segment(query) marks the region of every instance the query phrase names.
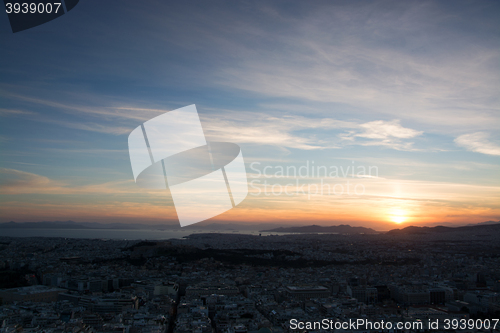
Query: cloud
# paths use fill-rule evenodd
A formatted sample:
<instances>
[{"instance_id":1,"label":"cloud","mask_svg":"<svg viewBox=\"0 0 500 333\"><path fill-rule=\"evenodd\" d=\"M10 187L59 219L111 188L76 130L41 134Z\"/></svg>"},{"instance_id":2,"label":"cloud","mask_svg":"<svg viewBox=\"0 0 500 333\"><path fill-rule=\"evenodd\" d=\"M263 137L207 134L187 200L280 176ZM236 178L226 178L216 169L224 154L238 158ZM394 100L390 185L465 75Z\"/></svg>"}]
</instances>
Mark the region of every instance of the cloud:
<instances>
[{"instance_id":1,"label":"cloud","mask_svg":"<svg viewBox=\"0 0 500 333\"><path fill-rule=\"evenodd\" d=\"M67 183L50 179L50 178L36 174L8 168L0 168L0 194L26 194L30 193L47 194L73 194L78 193L82 194L87 193L110 193L110 188L109 183L97 185L92 185L72 187ZM111 191L119 191L116 187Z\"/></svg>"},{"instance_id":2,"label":"cloud","mask_svg":"<svg viewBox=\"0 0 500 333\"><path fill-rule=\"evenodd\" d=\"M245 220L254 220L261 211L261 218L267 221L289 216L290 211L302 214L313 213L316 220L331 219L332 206L342 207L340 214L352 219L367 220L386 220L388 207L404 205L409 215L424 211L429 215L447 214L451 211L463 213L470 216L498 215L498 207L499 187L440 182L374 178L324 179L332 185L349 181L363 185L366 190L364 196L356 197L346 195L312 195L310 204L303 206L304 195L283 196L278 197L261 195L257 197L249 195L243 206L225 215L228 219L235 214L246 214ZM93 217L102 220L129 216L140 220L141 216L155 219L176 218L168 191L156 191L140 189L130 180L111 182L93 185L77 186L68 182L56 181L43 176L12 169L2 168L0 172L0 194L10 195L8 200L0 205L5 220L20 219L30 220L37 219L60 219ZM276 183L286 185L290 179L276 179ZM62 195L60 200L55 201L48 195ZM311 179L311 184L316 184L321 188L318 179ZM289 192L302 191L290 185ZM361 204L365 208L362 213L358 212ZM424 216L423 220L436 220ZM24 194L33 194L37 196L21 196Z\"/></svg>"},{"instance_id":3,"label":"cloud","mask_svg":"<svg viewBox=\"0 0 500 333\"><path fill-rule=\"evenodd\" d=\"M158 200L162 200L169 195L168 191L147 189L141 188L137 186L132 178L106 182L97 184L77 185L73 184L70 180L66 181L62 181L51 179L45 176L13 169L5 168L0 168L0 194L14 195L31 194L37 194L45 196L49 194L54 195L66 195L81 199L82 196L89 195L96 198L100 196L106 197L110 200L114 200L113 196L122 195L126 196L130 195L145 196L154 201Z\"/></svg>"},{"instance_id":4,"label":"cloud","mask_svg":"<svg viewBox=\"0 0 500 333\"><path fill-rule=\"evenodd\" d=\"M407 150L411 148L409 143L403 143L397 140L411 138L423 133L411 129L402 127L398 120L388 121L381 120L364 123L328 118L317 118L286 114L283 110L277 111L281 108L290 109L290 105L265 105L261 107L275 109L274 112L260 113L245 111L220 110L207 108L210 112L210 117L206 116L204 111L200 113L204 126L212 140L227 140L233 142L258 144L306 150L333 148L340 148L349 140L351 144L368 145L382 145L401 150ZM4 113L20 115L29 115L31 120L54 124L75 129L117 135L126 135L132 131L133 126L121 126L116 122L122 122L138 124L137 120L145 121L169 110L150 108L142 108L124 105L116 106L92 107L58 102L11 93L3 92L5 96L37 105L41 105L79 116L83 115L100 118L101 122L66 120L61 118L49 117L35 112L1 109ZM340 135L341 140L334 139L332 135L321 138L312 131L319 130L357 129ZM364 142L353 140L355 137L364 138Z\"/></svg>"},{"instance_id":5,"label":"cloud","mask_svg":"<svg viewBox=\"0 0 500 333\"><path fill-rule=\"evenodd\" d=\"M297 8L289 11L269 3L248 8L244 6L216 6L195 10L190 6L158 5L154 12L128 2L122 15L134 14L132 19L142 19L141 24L134 25L133 29L117 24L113 26L137 42L122 44L123 39L110 39L98 34L93 41L101 43L103 52L90 52L74 59L80 63L91 58L91 73L146 83L148 87L171 88L172 82L179 87L222 89L230 94L245 91L251 96L281 103L334 103L341 108L347 106L359 115L371 114L371 119L399 119L417 121L435 129L445 129L450 132L480 131L499 127L497 86L500 82L497 67L500 52L493 42L497 24L484 14L490 5L483 4L474 6L474 16L466 14L471 6L461 3L453 8L434 2L399 2L355 4L327 3L306 7L296 3ZM144 121L150 118L140 104L135 107L120 106L114 109L95 107L82 108L72 105L51 105L62 110L84 112L105 117L120 117ZM97 31L103 26L97 25L91 31ZM176 49L183 59L176 59ZM196 61L198 54L204 54L200 61ZM332 110L322 110L315 114L326 113ZM78 66L71 62L71 71Z\"/></svg>"},{"instance_id":6,"label":"cloud","mask_svg":"<svg viewBox=\"0 0 500 333\"><path fill-rule=\"evenodd\" d=\"M69 128L87 131L102 133L109 134L120 135L128 134L134 129L130 127L120 126L107 125L98 123L89 123L65 121L52 119L43 120L42 121L52 123Z\"/></svg>"},{"instance_id":7,"label":"cloud","mask_svg":"<svg viewBox=\"0 0 500 333\"><path fill-rule=\"evenodd\" d=\"M423 132L401 126L400 121L398 120L387 121L377 120L358 125L355 129L339 135L339 137L349 145L378 146L384 146L398 150L414 150L412 141L403 141L403 139L410 139L423 134Z\"/></svg>"},{"instance_id":8,"label":"cloud","mask_svg":"<svg viewBox=\"0 0 500 333\"><path fill-rule=\"evenodd\" d=\"M454 140L456 144L470 151L476 152L489 155L500 155L500 146L490 141L489 140L489 134L482 132L475 132L477 133L465 134L458 137Z\"/></svg>"},{"instance_id":9,"label":"cloud","mask_svg":"<svg viewBox=\"0 0 500 333\"><path fill-rule=\"evenodd\" d=\"M46 177L40 176L33 173L26 172L13 169L0 168L0 189L25 188L33 188L46 187L51 185L51 181Z\"/></svg>"},{"instance_id":10,"label":"cloud","mask_svg":"<svg viewBox=\"0 0 500 333\"><path fill-rule=\"evenodd\" d=\"M323 149L335 149L344 147L348 145L360 145L367 146L371 145L384 146L399 150L411 150L413 142L403 141L420 136L424 132L404 127L400 124L399 120L385 121L380 120L363 123L352 121L343 121L331 118L309 118L295 115L273 116L264 113L246 112L229 112L208 117L202 115L202 124L210 141L225 141L265 145L306 150Z\"/></svg>"},{"instance_id":11,"label":"cloud","mask_svg":"<svg viewBox=\"0 0 500 333\"><path fill-rule=\"evenodd\" d=\"M35 114L35 113L28 111L19 110L15 109L10 109L0 108L0 114L1 116L14 115L31 115Z\"/></svg>"},{"instance_id":12,"label":"cloud","mask_svg":"<svg viewBox=\"0 0 500 333\"><path fill-rule=\"evenodd\" d=\"M461 16L459 12L450 11L435 3L392 3L390 10L378 8L374 5L354 6L316 6L297 16L276 15L276 10L262 11L263 22L257 25L243 17L227 39L219 37L229 35L214 23L210 29L221 33L209 35L201 43L210 50L210 46L226 49L228 60L215 68L209 80L222 86L234 88L266 96L305 103L334 103L341 108L348 106L358 114L376 114L375 118L397 118L419 122L440 133L453 133L462 128L484 130L499 127L497 90L500 80L497 68L500 52L488 41L488 37L478 32L483 23ZM461 23L472 28L468 33L454 27ZM254 36L259 36L259 42L255 42ZM275 33L277 25L280 33Z\"/></svg>"},{"instance_id":13,"label":"cloud","mask_svg":"<svg viewBox=\"0 0 500 333\"><path fill-rule=\"evenodd\" d=\"M45 99L31 97L19 94L12 93L0 90L0 92L3 96L36 105L37 107L42 106L48 107L64 113L76 116L80 119L76 120L63 120L68 116L53 116L53 112L49 115L31 111L0 108L0 115L29 116L29 120L53 124L69 128L87 131L118 135L128 134L132 131L133 127L129 126L120 126L117 122L124 123L122 122L133 123L138 125L142 122L154 117L169 110L154 109L146 108L137 108L133 106L107 106L96 107L80 105L71 103L57 102ZM87 121L88 117L94 118L98 118L100 122ZM106 101L107 105L109 105L110 101ZM82 116L86 120L81 120Z\"/></svg>"},{"instance_id":14,"label":"cloud","mask_svg":"<svg viewBox=\"0 0 500 333\"><path fill-rule=\"evenodd\" d=\"M316 140L313 134L307 133L295 133L300 130L319 128L323 127L321 120L316 120L298 116L290 116L278 117L260 113L244 112L234 112L217 116L205 117L202 116L202 124L207 136L210 141L226 141L238 143L245 143L265 145L270 145L282 147L308 150L328 148L334 148Z\"/></svg>"},{"instance_id":15,"label":"cloud","mask_svg":"<svg viewBox=\"0 0 500 333\"><path fill-rule=\"evenodd\" d=\"M260 113L245 111L224 110L207 108L200 113L205 130L212 141L219 140L226 140L238 143L248 143L306 150L333 148L340 148L350 141L348 145L381 145L400 150L411 150L411 143L398 140L412 138L423 133L412 129L403 127L399 124L399 120L387 121L378 120L365 123L328 118L307 117L298 115L291 115L280 109L289 109L290 105L265 104L261 106L270 109L274 109L274 112ZM114 106L92 107L59 102L4 92L5 96L34 104L46 106L57 109L63 112L80 116L84 115L101 118L101 122L66 120L62 118L49 117L35 112L0 109L10 114L23 115L29 115L31 120L54 124L75 129L117 135L126 135L132 131L133 126L120 126L121 122L138 124L137 120L145 121L169 110L153 108L141 108L126 105ZM346 129L351 131L337 135L318 135L315 130L339 130ZM364 141L354 140L362 137Z\"/></svg>"},{"instance_id":16,"label":"cloud","mask_svg":"<svg viewBox=\"0 0 500 333\"><path fill-rule=\"evenodd\" d=\"M90 95L82 95L77 97L83 100L81 104L61 101L62 97L57 95L58 101L53 100L28 96L25 94L12 92L4 89L0 89L0 93L3 97L20 101L33 105L47 107L69 114L79 116L87 116L96 117L102 120L138 120L142 122L147 120L160 114L169 111L168 107L164 109L138 107L134 105L125 105L122 103L114 105L113 101L96 94ZM5 113L15 114L36 115L36 112L6 109L0 109L0 114ZM96 103L102 105L94 106L89 105L89 100L92 100ZM69 97L73 100L77 98L68 93ZM99 101L95 102L97 98Z\"/></svg>"},{"instance_id":17,"label":"cloud","mask_svg":"<svg viewBox=\"0 0 500 333\"><path fill-rule=\"evenodd\" d=\"M363 133L357 134L357 136L365 138L376 139L386 139L390 138L405 139L412 138L416 136L420 135L424 132L414 130L409 128L402 127L399 122L399 120L394 120L389 122L380 120L366 123L359 125L366 131Z\"/></svg>"}]
</instances>

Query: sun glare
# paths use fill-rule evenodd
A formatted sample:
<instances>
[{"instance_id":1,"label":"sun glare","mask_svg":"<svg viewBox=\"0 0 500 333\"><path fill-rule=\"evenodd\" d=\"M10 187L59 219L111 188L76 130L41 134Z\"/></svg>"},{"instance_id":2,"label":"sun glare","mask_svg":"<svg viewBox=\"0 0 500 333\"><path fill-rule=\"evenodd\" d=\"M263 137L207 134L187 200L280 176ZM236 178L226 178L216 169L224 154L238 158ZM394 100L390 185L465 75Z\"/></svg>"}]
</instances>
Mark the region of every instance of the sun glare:
<instances>
[{"instance_id":1,"label":"sun glare","mask_svg":"<svg viewBox=\"0 0 500 333\"><path fill-rule=\"evenodd\" d=\"M399 224L405 222L407 219L407 212L402 210L398 210L400 209L396 210L395 210L390 213L390 220L395 223Z\"/></svg>"},{"instance_id":2,"label":"sun glare","mask_svg":"<svg viewBox=\"0 0 500 333\"><path fill-rule=\"evenodd\" d=\"M404 222L406 219L406 217L400 216L394 216L390 219L394 222L399 224L400 223Z\"/></svg>"}]
</instances>

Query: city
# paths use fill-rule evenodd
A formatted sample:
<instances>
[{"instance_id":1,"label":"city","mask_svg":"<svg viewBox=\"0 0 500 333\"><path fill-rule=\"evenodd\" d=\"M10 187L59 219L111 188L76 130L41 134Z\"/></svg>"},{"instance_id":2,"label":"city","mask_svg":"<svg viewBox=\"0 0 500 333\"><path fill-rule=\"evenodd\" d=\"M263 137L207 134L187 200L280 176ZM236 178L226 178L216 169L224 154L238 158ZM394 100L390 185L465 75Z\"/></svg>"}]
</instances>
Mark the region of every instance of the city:
<instances>
[{"instance_id":1,"label":"city","mask_svg":"<svg viewBox=\"0 0 500 333\"><path fill-rule=\"evenodd\" d=\"M209 233L162 241L46 238L1 238L0 265L4 290L0 290L2 303L0 315L1 332L210 332L225 333L262 332L410 332L424 331L417 325L439 319L439 330L445 331L447 321L473 323L450 331L461 332L481 332L476 324L484 325L484 332L500 331L499 327L492 329L500 313L500 248L498 244L498 227L478 229L475 234L462 232L425 234L295 234L260 236L231 233L227 234ZM401 329L370 330L366 327L342 327L341 324L358 320L407 324ZM327 319L333 324L327 329L312 325Z\"/></svg>"}]
</instances>

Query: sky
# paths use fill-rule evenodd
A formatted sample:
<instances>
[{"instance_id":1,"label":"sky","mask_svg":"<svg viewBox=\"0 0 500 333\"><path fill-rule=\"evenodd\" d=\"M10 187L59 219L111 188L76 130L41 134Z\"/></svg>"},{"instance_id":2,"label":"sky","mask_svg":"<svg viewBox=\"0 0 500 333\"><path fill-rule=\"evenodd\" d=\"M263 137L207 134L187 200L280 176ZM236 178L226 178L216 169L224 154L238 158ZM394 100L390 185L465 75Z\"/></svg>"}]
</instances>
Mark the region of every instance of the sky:
<instances>
[{"instance_id":1,"label":"sky","mask_svg":"<svg viewBox=\"0 0 500 333\"><path fill-rule=\"evenodd\" d=\"M81 1L71 12L43 25L13 34L6 15L0 16L0 222L55 221L179 224L169 191L141 189L134 182L127 146L128 133L150 118L195 103L207 140L235 142L242 148L249 184L249 195L240 205L208 221L219 223L282 223L286 225L331 225L346 224L384 229L409 225L466 224L500 219L500 3L496 1L463 2L459 1L313 1L192 1L182 2L113 0L109 1Z\"/></svg>"}]
</instances>

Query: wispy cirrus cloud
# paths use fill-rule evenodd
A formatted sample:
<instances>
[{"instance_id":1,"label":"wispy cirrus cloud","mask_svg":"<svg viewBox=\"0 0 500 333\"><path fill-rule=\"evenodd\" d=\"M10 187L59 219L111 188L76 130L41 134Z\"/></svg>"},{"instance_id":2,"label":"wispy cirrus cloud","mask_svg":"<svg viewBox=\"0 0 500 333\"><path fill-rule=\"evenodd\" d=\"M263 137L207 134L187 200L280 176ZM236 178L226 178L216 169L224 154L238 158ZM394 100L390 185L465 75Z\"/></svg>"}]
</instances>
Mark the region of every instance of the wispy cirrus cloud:
<instances>
[{"instance_id":1,"label":"wispy cirrus cloud","mask_svg":"<svg viewBox=\"0 0 500 333\"><path fill-rule=\"evenodd\" d=\"M134 127L125 125L132 123L140 123L169 110L145 108L138 108L134 106L109 106L110 102L103 106L95 107L73 103L55 101L47 99L35 98L19 94L4 91L0 91L3 96L27 103L26 109L43 107L47 107L57 112L51 112L47 115L39 112L26 110L0 108L0 115L6 116L27 117L29 120L53 124L69 128L87 131L117 135L129 134ZM69 120L67 115L76 116L82 120ZM66 114L63 116L57 116L57 113L61 113Z\"/></svg>"},{"instance_id":2,"label":"wispy cirrus cloud","mask_svg":"<svg viewBox=\"0 0 500 333\"><path fill-rule=\"evenodd\" d=\"M52 119L46 119L42 122L47 122L55 124L69 128L87 131L108 134L119 135L123 135L128 134L134 129L131 127L121 126L117 126L110 124L91 122L77 122L67 121Z\"/></svg>"},{"instance_id":3,"label":"wispy cirrus cloud","mask_svg":"<svg viewBox=\"0 0 500 333\"><path fill-rule=\"evenodd\" d=\"M411 150L413 142L408 140L423 134L423 132L402 126L399 120L385 121L380 120L368 122L350 121L344 121L331 118L322 118L316 119L293 115L287 115L280 117L248 112L239 112L237 113L225 114L218 117L204 117L203 124L209 138L214 141L221 140L228 140L232 142L268 145L307 150L334 148L341 148L348 145L361 145L366 146L371 145L384 146L399 150Z\"/></svg>"},{"instance_id":4,"label":"wispy cirrus cloud","mask_svg":"<svg viewBox=\"0 0 500 333\"><path fill-rule=\"evenodd\" d=\"M49 178L32 173L24 172L19 170L3 168L0 168L0 189L8 190L14 188L34 188L52 186L56 186L56 184L52 181Z\"/></svg>"},{"instance_id":5,"label":"wispy cirrus cloud","mask_svg":"<svg viewBox=\"0 0 500 333\"><path fill-rule=\"evenodd\" d=\"M354 8L347 6L318 6L298 17L290 17L273 10L263 10L262 16L289 28L278 35L271 33L269 24L256 25L243 18L234 33L240 38L222 42L219 38L207 36L209 43L232 50L229 54L237 54L238 58L226 62L214 75L220 85L276 98L285 98L300 102L337 103L341 109L344 105L354 108L359 116L369 113L376 114L376 118L396 118L420 123L437 132L453 133L462 128L489 129L499 127L497 90L500 80L497 69L500 51L487 40L491 37L470 35L450 28L460 21L459 16L434 3L421 3L393 3L384 10L373 4ZM261 43L252 43L254 35L262 36ZM465 47L474 42L474 52ZM468 24L475 28L478 23L472 20ZM217 25L213 29L223 29ZM328 112L324 110L316 114Z\"/></svg>"},{"instance_id":6,"label":"wispy cirrus cloud","mask_svg":"<svg viewBox=\"0 0 500 333\"><path fill-rule=\"evenodd\" d=\"M314 121L307 118L294 116L281 118L263 114L257 114L249 112L240 112L236 114L227 114L215 117L202 117L202 124L209 140L214 141L226 140L231 142L278 146L282 147L309 150L327 148L324 144L315 140L314 135L302 134L297 134L296 131L303 129L309 129L317 127L321 127L321 121Z\"/></svg>"},{"instance_id":7,"label":"wispy cirrus cloud","mask_svg":"<svg viewBox=\"0 0 500 333\"><path fill-rule=\"evenodd\" d=\"M489 155L500 155L500 145L490 141L490 135L486 133L482 132L477 132L475 133L465 134L460 136L455 139L455 143L460 146L470 151L476 152Z\"/></svg>"},{"instance_id":8,"label":"wispy cirrus cloud","mask_svg":"<svg viewBox=\"0 0 500 333\"><path fill-rule=\"evenodd\" d=\"M115 105L116 102L103 98L98 95L86 96L90 99L95 100L99 97L101 105L97 106L89 105L88 101L85 101L80 104L76 102L69 102L64 100L71 99L71 96L58 96L57 101L51 99L34 97L23 94L10 91L4 89L0 89L0 95L6 98L18 101L23 102L28 106L24 110L10 109L0 109L0 114L21 115L36 115L38 112L25 110L34 106L38 108L41 106L49 108L56 111L71 115L97 118L106 121L112 120L115 121L133 120L144 121L170 110L166 109L141 108L134 105L132 106L125 105L122 103Z\"/></svg>"},{"instance_id":9,"label":"wispy cirrus cloud","mask_svg":"<svg viewBox=\"0 0 500 333\"><path fill-rule=\"evenodd\" d=\"M204 127L213 140L230 140L234 142L268 145L305 150L332 148L340 148L346 145L371 145L384 146L399 150L412 150L412 143L402 141L406 139L410 139L422 134L422 132L401 126L399 120L386 121L378 120L363 123L359 121L349 121L331 118L318 118L286 114L282 111L275 111L268 113L261 113L241 111L237 112L212 109L209 116L202 116ZM125 125L132 123L136 125L169 110L153 108L130 106L122 104L115 106L92 107L70 103L59 102L16 94L3 92L6 96L33 104L53 108L61 112L81 116L86 120L80 121L68 120L63 118L49 117L33 111L2 109L6 115L15 116L30 116L28 119L75 129L117 135L125 135L131 132L134 127ZM314 130L347 130L347 132L318 135Z\"/></svg>"},{"instance_id":10,"label":"wispy cirrus cloud","mask_svg":"<svg viewBox=\"0 0 500 333\"><path fill-rule=\"evenodd\" d=\"M94 195L133 194L139 193L144 194L153 193L159 196L166 195L165 191L160 191L138 188L132 179L112 181L97 184L79 185L72 184L71 181L63 181L52 179L48 177L33 173L7 168L0 168L0 194L16 195L19 194L42 194L83 195L87 194Z\"/></svg>"},{"instance_id":11,"label":"wispy cirrus cloud","mask_svg":"<svg viewBox=\"0 0 500 333\"><path fill-rule=\"evenodd\" d=\"M13 109L0 108L0 116L17 115L32 115L36 113L28 111L23 110Z\"/></svg>"}]
</instances>

